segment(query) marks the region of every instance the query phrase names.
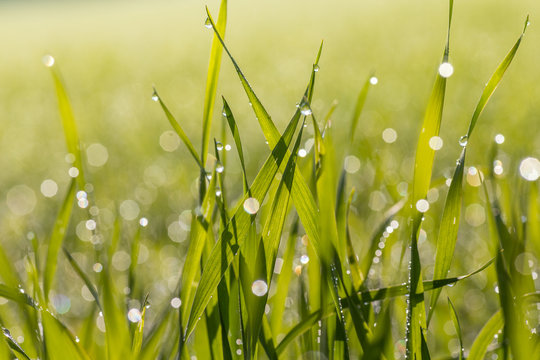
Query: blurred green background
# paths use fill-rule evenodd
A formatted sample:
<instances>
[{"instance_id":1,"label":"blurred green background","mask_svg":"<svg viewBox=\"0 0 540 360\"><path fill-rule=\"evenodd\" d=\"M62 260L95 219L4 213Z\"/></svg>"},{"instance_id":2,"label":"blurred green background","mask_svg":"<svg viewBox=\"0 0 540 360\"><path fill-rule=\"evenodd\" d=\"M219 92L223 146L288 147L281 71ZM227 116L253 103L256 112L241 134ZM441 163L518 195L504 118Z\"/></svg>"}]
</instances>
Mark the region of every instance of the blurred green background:
<instances>
[{"instance_id":1,"label":"blurred green background","mask_svg":"<svg viewBox=\"0 0 540 360\"><path fill-rule=\"evenodd\" d=\"M89 163L85 172L92 184L105 235L112 225L115 211L125 200L136 200L137 217L146 216L150 223L143 245L145 276L157 298L174 290L187 244L185 239L190 210L196 203L197 167L171 129L159 106L151 98L153 84L199 150L205 84L212 31L204 27L205 3L216 17L218 1L0 1L0 170L0 241L22 272L30 231L41 239L48 235L69 179L65 145L52 80L41 59L46 53L54 56L66 83L79 128L79 135ZM375 73L379 83L370 92L357 132L359 154L366 150L360 146L370 144L373 153L359 155L361 168L351 179L359 194L353 205L359 216L352 221L356 241L374 230L384 211L394 201L385 188L412 180L414 152L424 110L443 51L447 24L447 1L305 1L240 1L230 1L226 42L260 99L281 129L290 118L302 94L321 40L324 45L312 109L321 120L336 99L339 104L332 118L336 141L347 135L355 100L365 79ZM536 20L540 18L540 4L537 0L455 1L450 58L455 74L449 79L441 135L445 145L436 155L434 178L449 177L459 153L458 138L464 134L485 82L520 34L527 13L532 22L517 56L479 122L469 153L467 165L485 166L496 133L505 135L500 158L509 177L514 177L521 159L528 156L540 157L540 34ZM229 59L223 57L213 128L213 135L221 141L221 95L226 97L239 124L251 180L269 152ZM497 299L484 272L465 284L458 284L453 291L470 300L463 310L462 328L469 343L497 306ZM482 209L472 208L469 222L465 213L452 275L465 273L489 258ZM65 316L75 319L85 313L79 290L61 281L58 288L71 296L73 305ZM75 221L72 231L82 240L77 258L89 268L94 261L82 253L92 245ZM467 184L464 206L483 204L481 189ZM241 179L233 147L227 170L231 179ZM423 264L432 270L434 243L425 242ZM396 141L387 144L381 135L386 128L396 130ZM436 230L427 218L425 227L428 239L433 241ZM58 184L58 194L51 196L55 187L42 185L46 178ZM230 179L231 195L240 195L241 189ZM74 273L64 264L65 280L76 279ZM436 319L437 326L452 332L450 324ZM441 210L444 197L442 191L434 206ZM439 211L431 221L437 224Z\"/></svg>"}]
</instances>

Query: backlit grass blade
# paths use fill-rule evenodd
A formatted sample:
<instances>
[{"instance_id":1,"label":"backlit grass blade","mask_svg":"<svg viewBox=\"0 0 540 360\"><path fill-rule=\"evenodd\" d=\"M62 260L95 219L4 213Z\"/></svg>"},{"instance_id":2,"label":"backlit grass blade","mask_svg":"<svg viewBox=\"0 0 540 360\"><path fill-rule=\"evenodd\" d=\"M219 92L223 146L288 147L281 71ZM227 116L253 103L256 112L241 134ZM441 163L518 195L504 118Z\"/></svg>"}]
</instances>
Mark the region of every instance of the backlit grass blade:
<instances>
[{"instance_id":1,"label":"backlit grass blade","mask_svg":"<svg viewBox=\"0 0 540 360\"><path fill-rule=\"evenodd\" d=\"M423 215L420 211L416 211L416 205L420 200L424 201L430 186L435 151L430 145L430 141L433 137L438 136L442 117L446 85L446 75L439 68L434 86L425 111L421 132L418 140L414 165L413 187L410 210L412 223L411 240L411 255L409 277L409 294L406 327L406 357L422 359L422 351L423 331L426 327L424 301L422 285L422 271L417 241ZM441 66L448 63L451 22L453 9L453 0L449 1L449 11L448 34Z\"/></svg>"},{"instance_id":2,"label":"backlit grass blade","mask_svg":"<svg viewBox=\"0 0 540 360\"><path fill-rule=\"evenodd\" d=\"M238 127L236 121L228 104L223 97L223 113L226 118L228 124L232 134L237 150L239 156L240 162L242 169L244 184L244 193L248 189L249 185L248 184L246 171L243 150L239 132Z\"/></svg>"},{"instance_id":3,"label":"backlit grass blade","mask_svg":"<svg viewBox=\"0 0 540 360\"><path fill-rule=\"evenodd\" d=\"M323 309L316 310L292 328L278 345L275 350L279 355L286 349L284 348L297 337L314 326L319 320L324 319L335 314L335 308L333 303L326 305ZM379 301L408 294L408 284L406 284L392 286L379 289L369 290L359 292L356 296L363 302L372 302ZM464 280L484 270L496 260L492 259L478 269L466 275L433 281L434 280L427 280L423 282L423 287L424 291L431 291L438 288L456 283L456 282ZM342 306L347 310L348 302L344 301Z\"/></svg>"},{"instance_id":4,"label":"backlit grass blade","mask_svg":"<svg viewBox=\"0 0 540 360\"><path fill-rule=\"evenodd\" d=\"M256 199L259 204L263 201L278 170L281 164L288 152L288 147L291 141L300 117L298 110L294 116L279 142L277 143L272 152L265 162L251 186L249 195L245 194L233 216L223 231L206 264L192 305L187 327L185 333L186 338L191 334L197 321L202 314L210 298L216 289L224 273L231 263L239 247L241 247L250 225L252 221L252 216L245 211L243 207L244 202L250 197Z\"/></svg>"},{"instance_id":5,"label":"backlit grass blade","mask_svg":"<svg viewBox=\"0 0 540 360\"><path fill-rule=\"evenodd\" d=\"M90 360L90 358L82 348L68 328L54 317L49 311L42 311L41 316L47 353L47 359L52 360L62 360L66 359L81 360Z\"/></svg>"},{"instance_id":6,"label":"backlit grass blade","mask_svg":"<svg viewBox=\"0 0 540 360\"><path fill-rule=\"evenodd\" d=\"M456 243L461 213L462 197L462 186L466 148L463 148L462 152L458 160L446 199L438 235L435 261L433 279L440 279L445 277L450 269ZM431 297L427 323L429 325L432 316L441 290L436 290L432 293Z\"/></svg>"},{"instance_id":7,"label":"backlit grass blade","mask_svg":"<svg viewBox=\"0 0 540 360\"><path fill-rule=\"evenodd\" d=\"M522 33L514 45L492 75L485 87L475 110L468 129L467 135L467 139L469 139L480 115L484 109L487 103L499 84L504 74L511 63L519 47L526 30L529 24L529 18L527 15Z\"/></svg>"},{"instance_id":8,"label":"backlit grass blade","mask_svg":"<svg viewBox=\"0 0 540 360\"><path fill-rule=\"evenodd\" d=\"M211 217L214 209L216 196L215 195L215 189L217 176L215 171L214 171L200 209L200 213L195 213L193 216L190 235L190 242L182 274L182 290L181 297L182 303L186 305L181 307L182 319L187 322L188 314L190 307L195 278L200 271L201 258L206 241L208 232L211 225Z\"/></svg>"},{"instance_id":9,"label":"backlit grass blade","mask_svg":"<svg viewBox=\"0 0 540 360\"><path fill-rule=\"evenodd\" d=\"M201 155L201 162L204 166L206 162L210 137L211 126L217 88L223 49L218 38L214 35L212 42L209 61L205 95L204 101L203 122L202 144ZM218 21L216 26L218 31L224 39L225 33L227 18L227 0L222 0L220 7Z\"/></svg>"},{"instance_id":10,"label":"backlit grass blade","mask_svg":"<svg viewBox=\"0 0 540 360\"><path fill-rule=\"evenodd\" d=\"M488 347L493 340L494 336L503 328L504 324L504 319L501 310L498 310L488 321L483 327L475 339L472 345L468 355L467 359L472 360L483 360Z\"/></svg>"},{"instance_id":11,"label":"backlit grass blade","mask_svg":"<svg viewBox=\"0 0 540 360\"><path fill-rule=\"evenodd\" d=\"M92 295L96 303L101 311L102 309L97 291L93 284L89 278L84 272L79 265L66 248L63 248L64 253L68 260L70 264L79 277L81 278Z\"/></svg>"},{"instance_id":12,"label":"backlit grass blade","mask_svg":"<svg viewBox=\"0 0 540 360\"><path fill-rule=\"evenodd\" d=\"M168 120L172 127L185 145L192 156L197 163L198 166L202 169L204 169L204 165L201 160L198 154L190 140L178 122L169 110L157 92L154 87L154 92L152 98L159 102Z\"/></svg>"},{"instance_id":13,"label":"backlit grass blade","mask_svg":"<svg viewBox=\"0 0 540 360\"><path fill-rule=\"evenodd\" d=\"M449 297L448 299L448 303L450 310L451 318L455 328L459 343L460 348L459 351L459 360L462 360L464 357L463 351L464 352L462 335L461 328L455 307L454 306Z\"/></svg>"},{"instance_id":14,"label":"backlit grass blade","mask_svg":"<svg viewBox=\"0 0 540 360\"><path fill-rule=\"evenodd\" d=\"M141 307L141 319L137 322L135 332L133 336L132 349L132 356L135 360L138 358L142 348L143 340L144 322L145 324L146 311L148 303L147 296Z\"/></svg>"},{"instance_id":15,"label":"backlit grass blade","mask_svg":"<svg viewBox=\"0 0 540 360\"><path fill-rule=\"evenodd\" d=\"M429 144L431 139L439 134L442 117L447 78L442 76L439 70L425 111L421 132L418 140L415 159L412 204L415 205L418 200L425 198L430 186L431 177L435 152ZM453 9L453 0L449 1L449 18L447 38L442 63L447 63L449 54L449 46L451 22Z\"/></svg>"},{"instance_id":16,"label":"backlit grass blade","mask_svg":"<svg viewBox=\"0 0 540 360\"><path fill-rule=\"evenodd\" d=\"M61 118L68 151L70 153L76 158L73 165L79 171L78 176L76 176L78 188L83 190L85 184L82 157L75 119L72 108L59 71L53 61L53 64L50 68L55 86L59 110Z\"/></svg>"},{"instance_id":17,"label":"backlit grass blade","mask_svg":"<svg viewBox=\"0 0 540 360\"><path fill-rule=\"evenodd\" d=\"M5 341L11 349L17 356L17 358L22 359L26 359L31 360L31 358L26 354L22 348L12 336L8 329L7 329L0 325L0 329L2 332L3 337Z\"/></svg>"},{"instance_id":18,"label":"backlit grass blade","mask_svg":"<svg viewBox=\"0 0 540 360\"><path fill-rule=\"evenodd\" d=\"M366 80L359 94L356 102L355 107L351 121L349 137L349 146L353 144L354 140L354 136L358 123L361 114L366 101L367 97L371 84L370 79L371 81L371 74Z\"/></svg>"},{"instance_id":19,"label":"backlit grass blade","mask_svg":"<svg viewBox=\"0 0 540 360\"><path fill-rule=\"evenodd\" d=\"M311 192L303 176L299 173L293 180L293 189L292 193L293 201L297 211L311 242L318 251L318 256L326 257L330 254L321 251L320 244L318 226L318 208ZM280 134L263 105L253 91L239 67L221 38L217 32L212 18L207 9L208 19L215 32L234 66L258 120L269 147L273 149L279 141ZM306 91L305 98L309 99L313 91L313 81L311 81ZM318 64L318 58L317 58L312 71L312 79ZM300 116L300 108L298 108L295 116Z\"/></svg>"},{"instance_id":20,"label":"backlit grass blade","mask_svg":"<svg viewBox=\"0 0 540 360\"><path fill-rule=\"evenodd\" d=\"M76 188L74 179L72 180L66 194L59 212L56 219L49 241L43 279L43 290L45 299L48 299L49 293L52 287L57 266L58 253L62 245L63 240L66 235L73 208L73 205L75 197Z\"/></svg>"}]
</instances>

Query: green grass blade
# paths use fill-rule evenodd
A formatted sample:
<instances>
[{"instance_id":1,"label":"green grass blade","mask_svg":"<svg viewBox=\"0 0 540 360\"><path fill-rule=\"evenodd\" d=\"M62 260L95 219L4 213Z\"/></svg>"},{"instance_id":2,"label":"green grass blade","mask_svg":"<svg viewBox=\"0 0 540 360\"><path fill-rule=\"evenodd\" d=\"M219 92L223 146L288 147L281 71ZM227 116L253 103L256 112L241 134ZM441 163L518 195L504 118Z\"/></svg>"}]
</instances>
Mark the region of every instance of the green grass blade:
<instances>
[{"instance_id":1,"label":"green grass blade","mask_svg":"<svg viewBox=\"0 0 540 360\"><path fill-rule=\"evenodd\" d=\"M215 189L217 176L215 171L214 171L200 210L200 214L194 214L192 222L192 228L190 236L190 243L183 269L182 276L182 291L181 296L182 304L186 305L181 307L182 314L182 319L186 322L191 303L193 288L195 279L200 270L200 264L208 233L212 223L212 214L215 204Z\"/></svg>"},{"instance_id":2,"label":"green grass blade","mask_svg":"<svg viewBox=\"0 0 540 360\"><path fill-rule=\"evenodd\" d=\"M83 190L85 184L82 157L75 119L72 108L59 71L55 65L50 68L56 91L58 106L61 118L68 151L70 153L74 155L75 159L73 166L77 168L80 174L76 177L78 188Z\"/></svg>"},{"instance_id":3,"label":"green grass blade","mask_svg":"<svg viewBox=\"0 0 540 360\"><path fill-rule=\"evenodd\" d=\"M482 360L485 358L485 354L489 345L493 340L494 336L503 328L504 324L504 320L503 315L501 309L493 315L483 327L475 339L472 345L468 355L468 360Z\"/></svg>"},{"instance_id":4,"label":"green grass blade","mask_svg":"<svg viewBox=\"0 0 540 360\"><path fill-rule=\"evenodd\" d=\"M49 242L43 278L43 290L45 299L48 299L49 291L51 290L57 266L58 253L61 247L67 231L73 208L73 204L75 197L76 186L74 180L72 180L64 199L63 203L57 216Z\"/></svg>"},{"instance_id":5,"label":"green grass blade","mask_svg":"<svg viewBox=\"0 0 540 360\"><path fill-rule=\"evenodd\" d=\"M355 107L351 121L349 137L349 146L353 145L354 139L354 134L355 134L359 119L365 104L367 97L371 84L370 80L372 76L371 74L366 80L359 94L356 102Z\"/></svg>"},{"instance_id":6,"label":"green grass blade","mask_svg":"<svg viewBox=\"0 0 540 360\"><path fill-rule=\"evenodd\" d=\"M158 101L162 108L168 120L172 127L183 142L194 159L197 163L198 166L202 169L204 169L204 165L201 160L198 154L193 145L184 131L178 122L169 110L157 92L154 87L154 92L152 97Z\"/></svg>"},{"instance_id":7,"label":"green grass blade","mask_svg":"<svg viewBox=\"0 0 540 360\"><path fill-rule=\"evenodd\" d=\"M84 272L79 265L66 248L63 248L63 251L69 262L72 267L79 277L81 278L92 295L96 303L100 310L102 309L100 302L98 293L95 287L89 278Z\"/></svg>"},{"instance_id":8,"label":"green grass blade","mask_svg":"<svg viewBox=\"0 0 540 360\"><path fill-rule=\"evenodd\" d=\"M439 235L437 241L437 245L435 261L433 279L439 279L444 278L449 272L456 244L461 212L462 196L462 187L466 149L464 148L458 161L446 199L439 229ZM432 316L441 290L435 290L431 297L427 323L429 325Z\"/></svg>"},{"instance_id":9,"label":"green grass blade","mask_svg":"<svg viewBox=\"0 0 540 360\"><path fill-rule=\"evenodd\" d=\"M56 319L52 314L47 311L41 311L42 322L45 341L47 352L47 359L52 360L62 360L66 359L81 360L90 360L90 358L82 348L73 335L66 326Z\"/></svg>"},{"instance_id":10,"label":"green grass blade","mask_svg":"<svg viewBox=\"0 0 540 360\"><path fill-rule=\"evenodd\" d=\"M203 120L202 146L201 155L201 162L204 166L206 162L210 137L211 125L219 75L223 49L218 38L214 35L212 42L209 61L205 95L204 103ZM225 37L225 33L227 18L227 0L222 0L220 7L217 25L217 31L220 33L222 37Z\"/></svg>"},{"instance_id":11,"label":"green grass blade","mask_svg":"<svg viewBox=\"0 0 540 360\"><path fill-rule=\"evenodd\" d=\"M517 41L503 60L499 65L489 80L485 87L471 119L467 134L467 139L469 139L480 115L502 79L502 78L512 61L519 47L529 23L529 17L527 16L523 30Z\"/></svg>"},{"instance_id":12,"label":"green grass blade","mask_svg":"<svg viewBox=\"0 0 540 360\"><path fill-rule=\"evenodd\" d=\"M241 247L250 225L252 221L252 216L243 209L243 203L250 197L257 199L258 203L261 204L281 164L288 152L288 147L292 138L300 117L298 110L294 116L281 139L274 148L271 155L267 159L258 174L250 188L250 195L246 194L235 211L233 216L222 233L219 240L206 263L195 296L191 310L185 335L186 339L191 334L197 321L202 314L209 300L227 269L231 263L239 247Z\"/></svg>"},{"instance_id":13,"label":"green grass blade","mask_svg":"<svg viewBox=\"0 0 540 360\"><path fill-rule=\"evenodd\" d=\"M453 304L450 299L449 297L448 299L448 305L450 309L451 318L453 322L455 328L459 343L460 348L459 353L459 360L462 360L464 357L463 339L460 325L456 310Z\"/></svg>"},{"instance_id":14,"label":"green grass blade","mask_svg":"<svg viewBox=\"0 0 540 360\"><path fill-rule=\"evenodd\" d=\"M243 150L240 136L238 128L236 121L228 104L224 97L223 99L223 113L225 116L233 137L237 150L239 156L240 162L242 169L244 184L244 192L248 190L249 185L248 184L246 171Z\"/></svg>"},{"instance_id":15,"label":"green grass blade","mask_svg":"<svg viewBox=\"0 0 540 360\"><path fill-rule=\"evenodd\" d=\"M132 349L132 358L137 359L141 351L142 346L143 342L143 335L147 306L148 302L146 297L141 307L141 318L136 325L135 332L133 336Z\"/></svg>"},{"instance_id":16,"label":"green grass blade","mask_svg":"<svg viewBox=\"0 0 540 360\"><path fill-rule=\"evenodd\" d=\"M4 338L4 339L10 348L16 355L18 359L26 359L31 360L31 359L25 352L22 348L11 335L8 329L7 329L0 325L0 329Z\"/></svg>"}]
</instances>

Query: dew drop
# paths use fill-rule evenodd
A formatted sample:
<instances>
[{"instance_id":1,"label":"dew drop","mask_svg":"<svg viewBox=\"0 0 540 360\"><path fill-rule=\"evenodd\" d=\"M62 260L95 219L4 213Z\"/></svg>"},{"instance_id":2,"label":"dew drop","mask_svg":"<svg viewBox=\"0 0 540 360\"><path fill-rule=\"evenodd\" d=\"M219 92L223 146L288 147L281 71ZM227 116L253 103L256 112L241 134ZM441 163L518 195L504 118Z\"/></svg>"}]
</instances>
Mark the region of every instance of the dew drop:
<instances>
[{"instance_id":1,"label":"dew drop","mask_svg":"<svg viewBox=\"0 0 540 360\"><path fill-rule=\"evenodd\" d=\"M427 200L423 199L419 200L418 200L416 204L416 208L419 212L424 213L429 210L429 203Z\"/></svg>"},{"instance_id":2,"label":"dew drop","mask_svg":"<svg viewBox=\"0 0 540 360\"><path fill-rule=\"evenodd\" d=\"M224 169L224 166L220 163L218 162L216 166L216 172L219 173L223 173Z\"/></svg>"},{"instance_id":3,"label":"dew drop","mask_svg":"<svg viewBox=\"0 0 540 360\"><path fill-rule=\"evenodd\" d=\"M305 103L300 106L300 111L302 115L307 116L311 115L312 114L312 110L311 109L307 103Z\"/></svg>"},{"instance_id":4,"label":"dew drop","mask_svg":"<svg viewBox=\"0 0 540 360\"><path fill-rule=\"evenodd\" d=\"M130 322L136 323L142 320L142 316L140 311L138 309L134 308L133 308L128 311L128 318Z\"/></svg>"},{"instance_id":5,"label":"dew drop","mask_svg":"<svg viewBox=\"0 0 540 360\"><path fill-rule=\"evenodd\" d=\"M430 137L429 144L430 148L436 151L441 149L443 145L443 140L439 136L435 136L431 138Z\"/></svg>"},{"instance_id":6,"label":"dew drop","mask_svg":"<svg viewBox=\"0 0 540 360\"><path fill-rule=\"evenodd\" d=\"M260 297L265 295L266 294L268 290L268 286L266 282L262 280L257 280L253 282L251 289L253 294Z\"/></svg>"},{"instance_id":7,"label":"dew drop","mask_svg":"<svg viewBox=\"0 0 540 360\"><path fill-rule=\"evenodd\" d=\"M467 146L468 142L468 136L466 135L462 136L461 136L459 140L459 145L463 147Z\"/></svg>"},{"instance_id":8,"label":"dew drop","mask_svg":"<svg viewBox=\"0 0 540 360\"><path fill-rule=\"evenodd\" d=\"M243 205L244 209L247 213L252 215L257 213L259 209L260 205L258 200L255 198L251 197L245 200Z\"/></svg>"},{"instance_id":9,"label":"dew drop","mask_svg":"<svg viewBox=\"0 0 540 360\"><path fill-rule=\"evenodd\" d=\"M152 100L156 102L159 100L159 97L155 91L154 91L151 97Z\"/></svg>"},{"instance_id":10,"label":"dew drop","mask_svg":"<svg viewBox=\"0 0 540 360\"><path fill-rule=\"evenodd\" d=\"M438 71L439 71L440 76L446 78L451 77L454 71L453 65L447 62L443 62L439 67Z\"/></svg>"},{"instance_id":11,"label":"dew drop","mask_svg":"<svg viewBox=\"0 0 540 360\"><path fill-rule=\"evenodd\" d=\"M212 26L210 19L207 17L205 21L204 26L209 29L213 27Z\"/></svg>"},{"instance_id":12,"label":"dew drop","mask_svg":"<svg viewBox=\"0 0 540 360\"><path fill-rule=\"evenodd\" d=\"M218 151L222 151L223 149L223 144L220 142L216 142L216 147Z\"/></svg>"},{"instance_id":13,"label":"dew drop","mask_svg":"<svg viewBox=\"0 0 540 360\"><path fill-rule=\"evenodd\" d=\"M47 67L52 67L54 65L55 61L54 57L50 55L44 55L42 59L43 64Z\"/></svg>"},{"instance_id":14,"label":"dew drop","mask_svg":"<svg viewBox=\"0 0 540 360\"><path fill-rule=\"evenodd\" d=\"M313 67L313 71L316 72L318 72L320 69L319 65L315 64Z\"/></svg>"},{"instance_id":15,"label":"dew drop","mask_svg":"<svg viewBox=\"0 0 540 360\"><path fill-rule=\"evenodd\" d=\"M176 297L173 297L175 298L171 299L170 304L173 308L177 309L181 306L182 302L180 298Z\"/></svg>"}]
</instances>

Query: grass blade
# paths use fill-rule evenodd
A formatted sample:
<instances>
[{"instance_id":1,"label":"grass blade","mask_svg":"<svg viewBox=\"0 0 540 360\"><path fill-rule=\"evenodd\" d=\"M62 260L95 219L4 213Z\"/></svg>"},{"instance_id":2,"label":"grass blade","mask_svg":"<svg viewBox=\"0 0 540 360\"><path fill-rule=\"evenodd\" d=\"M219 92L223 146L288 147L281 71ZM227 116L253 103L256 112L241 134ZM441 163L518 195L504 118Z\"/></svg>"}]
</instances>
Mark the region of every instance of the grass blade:
<instances>
[{"instance_id":1,"label":"grass blade","mask_svg":"<svg viewBox=\"0 0 540 360\"><path fill-rule=\"evenodd\" d=\"M475 339L472 345L467 358L470 360L480 360L484 359L487 349L489 345L492 341L495 335L503 328L504 324L504 320L503 315L501 309L493 315L483 327Z\"/></svg>"},{"instance_id":2,"label":"grass blade","mask_svg":"<svg viewBox=\"0 0 540 360\"><path fill-rule=\"evenodd\" d=\"M210 137L210 133L218 81L223 49L218 38L214 35L212 42L209 61L205 95L204 103L203 120L202 146L201 155L201 162L204 166L206 162ZM227 0L222 0L220 7L217 25L217 30L224 39L225 33L227 18Z\"/></svg>"},{"instance_id":3,"label":"grass blade","mask_svg":"<svg viewBox=\"0 0 540 360\"><path fill-rule=\"evenodd\" d=\"M45 299L48 299L49 291L51 290L57 266L58 253L61 247L66 234L73 209L73 204L75 197L75 192L76 188L74 179L72 180L64 199L63 203L56 219L50 238L44 271L43 288Z\"/></svg>"},{"instance_id":4,"label":"grass blade","mask_svg":"<svg viewBox=\"0 0 540 360\"><path fill-rule=\"evenodd\" d=\"M462 360L464 357L463 351L464 353L462 334L460 325L456 310L453 304L450 299L449 297L448 300L448 305L451 311L450 310L452 321L453 321L456 332L458 339L460 348L459 353L459 360Z\"/></svg>"},{"instance_id":5,"label":"grass blade","mask_svg":"<svg viewBox=\"0 0 540 360\"><path fill-rule=\"evenodd\" d=\"M194 159L196 161L198 166L202 169L204 169L204 164L201 160L198 154L193 145L182 128L178 122L169 110L157 92L154 87L154 92L152 98L159 102L168 120L172 127L183 142Z\"/></svg>"},{"instance_id":6,"label":"grass blade","mask_svg":"<svg viewBox=\"0 0 540 360\"><path fill-rule=\"evenodd\" d=\"M526 30L529 24L529 16L527 16L522 32L517 41L503 60L499 65L489 80L485 87L474 112L467 133L467 139L469 139L480 115L502 79L504 74L511 63L519 47Z\"/></svg>"},{"instance_id":7,"label":"grass blade","mask_svg":"<svg viewBox=\"0 0 540 360\"><path fill-rule=\"evenodd\" d=\"M85 184L83 167L82 156L80 149L80 144L75 119L72 108L59 71L54 64L50 68L56 91L58 106L61 118L68 151L68 152L74 155L75 159L73 166L77 168L79 172L77 178L76 176L78 188L82 190Z\"/></svg>"},{"instance_id":8,"label":"grass blade","mask_svg":"<svg viewBox=\"0 0 540 360\"><path fill-rule=\"evenodd\" d=\"M449 272L456 244L461 212L462 194L462 186L466 148L464 148L458 161L446 199L439 229L439 235L437 239L437 245L433 279L439 279L444 278ZM427 323L429 325L432 316L441 290L434 291L431 297Z\"/></svg>"},{"instance_id":9,"label":"grass blade","mask_svg":"<svg viewBox=\"0 0 540 360\"><path fill-rule=\"evenodd\" d=\"M15 340L11 335L8 329L7 329L2 326L0 326L4 339L7 343L11 350L15 352L17 354L17 358L21 359L22 358L30 360L32 359L26 354L22 348Z\"/></svg>"},{"instance_id":10,"label":"grass blade","mask_svg":"<svg viewBox=\"0 0 540 360\"><path fill-rule=\"evenodd\" d=\"M84 272L79 265L66 248L63 248L64 253L68 260L70 264L79 277L81 278L92 295L96 303L101 311L102 309L99 298L98 292L89 278Z\"/></svg>"}]
</instances>

